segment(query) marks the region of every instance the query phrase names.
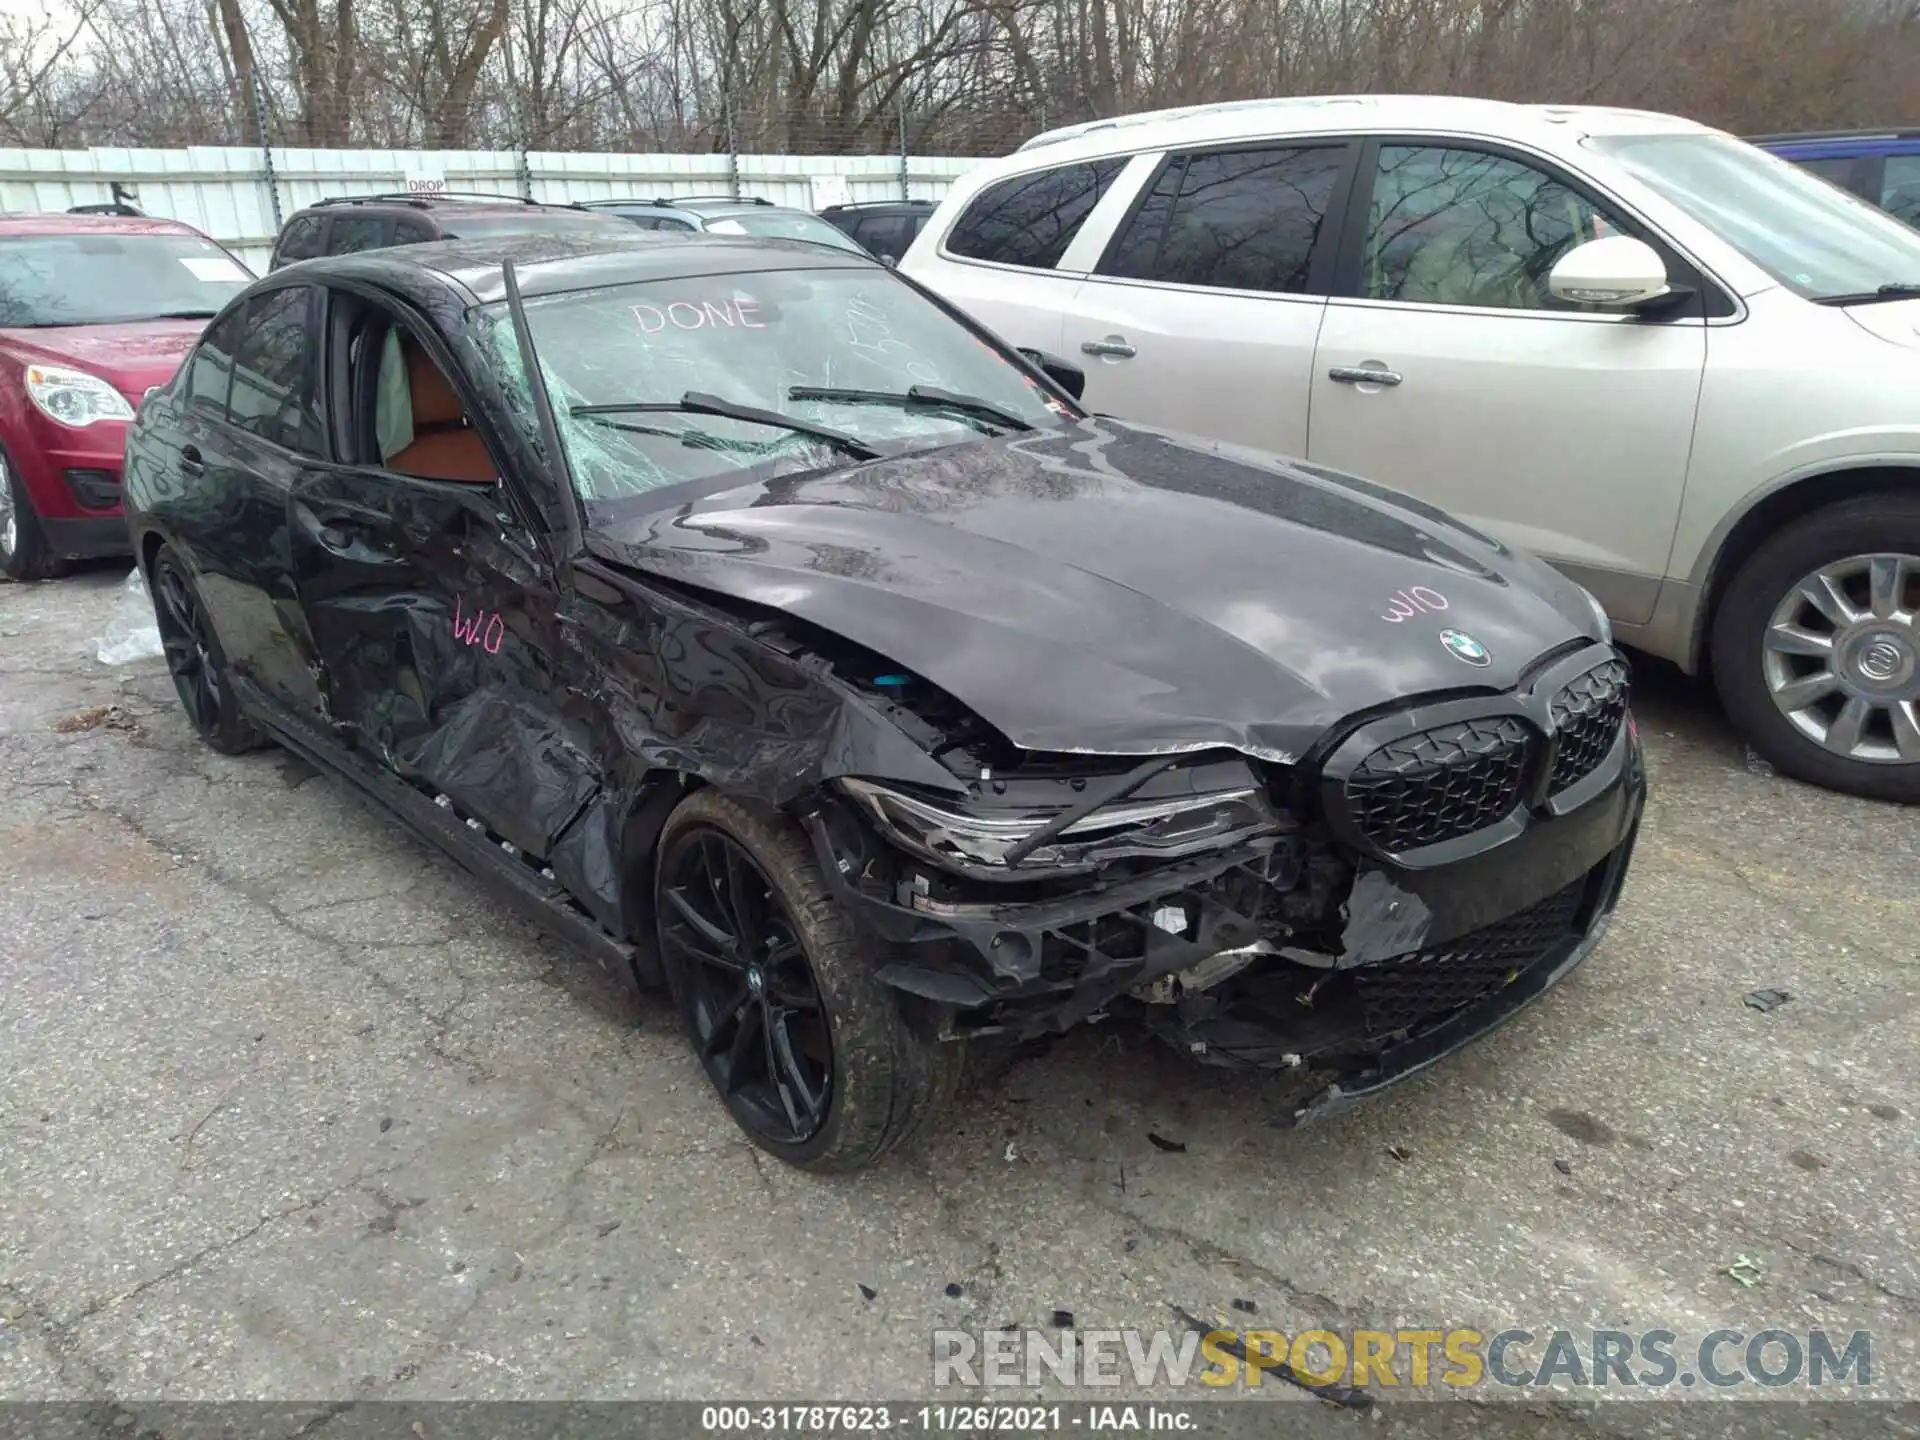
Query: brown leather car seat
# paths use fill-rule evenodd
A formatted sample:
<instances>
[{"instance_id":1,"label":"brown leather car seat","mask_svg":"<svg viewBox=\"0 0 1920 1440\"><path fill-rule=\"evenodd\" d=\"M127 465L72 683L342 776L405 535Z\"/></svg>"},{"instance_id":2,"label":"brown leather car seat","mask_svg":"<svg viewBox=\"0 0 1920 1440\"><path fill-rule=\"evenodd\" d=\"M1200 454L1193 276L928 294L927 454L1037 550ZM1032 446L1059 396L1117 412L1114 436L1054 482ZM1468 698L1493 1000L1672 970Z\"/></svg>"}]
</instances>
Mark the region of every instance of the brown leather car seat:
<instances>
[{"instance_id":1,"label":"brown leather car seat","mask_svg":"<svg viewBox=\"0 0 1920 1440\"><path fill-rule=\"evenodd\" d=\"M483 483L495 481L499 475L480 435L467 424L462 402L434 361L410 338L401 339L407 370L412 412L413 440L387 462L391 471L416 477Z\"/></svg>"}]
</instances>

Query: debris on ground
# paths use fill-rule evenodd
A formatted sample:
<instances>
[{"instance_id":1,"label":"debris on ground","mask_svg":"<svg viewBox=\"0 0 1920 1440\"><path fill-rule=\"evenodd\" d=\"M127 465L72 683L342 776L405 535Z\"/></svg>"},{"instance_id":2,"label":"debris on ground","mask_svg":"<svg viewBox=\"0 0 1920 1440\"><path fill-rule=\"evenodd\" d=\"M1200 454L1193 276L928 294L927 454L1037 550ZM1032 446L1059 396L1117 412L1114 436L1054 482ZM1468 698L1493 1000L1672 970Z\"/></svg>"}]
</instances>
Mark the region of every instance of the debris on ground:
<instances>
[{"instance_id":1,"label":"debris on ground","mask_svg":"<svg viewBox=\"0 0 1920 1440\"><path fill-rule=\"evenodd\" d=\"M145 659L161 657L163 650L152 605L142 571L136 567L130 573L122 588L120 596L103 632L96 640L96 654L100 664L121 665Z\"/></svg>"},{"instance_id":2,"label":"debris on ground","mask_svg":"<svg viewBox=\"0 0 1920 1440\"><path fill-rule=\"evenodd\" d=\"M1165 1152L1176 1153L1184 1153L1187 1149L1186 1143L1167 1138L1153 1132L1148 1132L1147 1138L1157 1148Z\"/></svg>"},{"instance_id":3,"label":"debris on ground","mask_svg":"<svg viewBox=\"0 0 1920 1440\"><path fill-rule=\"evenodd\" d=\"M1571 1161L1563 1158L1553 1160L1553 1166L1560 1174L1570 1176L1574 1170Z\"/></svg>"},{"instance_id":4,"label":"debris on ground","mask_svg":"<svg viewBox=\"0 0 1920 1440\"><path fill-rule=\"evenodd\" d=\"M1014 1142L1009 1140L1005 1146L1004 1157L1005 1163L1014 1163L1018 1158L1018 1153Z\"/></svg>"},{"instance_id":5,"label":"debris on ground","mask_svg":"<svg viewBox=\"0 0 1920 1440\"><path fill-rule=\"evenodd\" d=\"M1337 1383L1327 1384L1314 1383L1277 1356L1270 1358L1263 1354L1258 1361L1261 1368L1276 1377L1308 1391L1319 1399L1340 1407L1359 1410L1371 1410L1375 1398L1365 1390ZM1214 1333L1220 1328L1175 1305L1168 1308L1182 1323L1199 1334L1211 1336L1221 1352L1232 1356L1244 1363L1249 1361L1248 1351L1239 1339Z\"/></svg>"},{"instance_id":6,"label":"debris on ground","mask_svg":"<svg viewBox=\"0 0 1920 1440\"><path fill-rule=\"evenodd\" d=\"M74 712L57 721L54 728L58 733L69 734L104 728L137 734L140 728L136 719L119 705L94 705Z\"/></svg>"},{"instance_id":7,"label":"debris on ground","mask_svg":"<svg viewBox=\"0 0 1920 1440\"><path fill-rule=\"evenodd\" d=\"M1074 1316L1072 1310L1057 1308L1052 1311L1051 1319L1053 1326L1058 1329L1074 1328Z\"/></svg>"},{"instance_id":8,"label":"debris on ground","mask_svg":"<svg viewBox=\"0 0 1920 1440\"><path fill-rule=\"evenodd\" d=\"M1750 746L1745 749L1744 761L1745 767L1750 774L1764 778L1770 778L1776 776L1776 770L1772 763L1766 759Z\"/></svg>"},{"instance_id":9,"label":"debris on ground","mask_svg":"<svg viewBox=\"0 0 1920 1440\"><path fill-rule=\"evenodd\" d=\"M1782 990L1769 988L1751 991L1743 996L1743 1002L1747 1007L1763 1013L1770 1012L1789 1002L1793 998L1790 993Z\"/></svg>"},{"instance_id":10,"label":"debris on ground","mask_svg":"<svg viewBox=\"0 0 1920 1440\"><path fill-rule=\"evenodd\" d=\"M1752 1288L1762 1283L1763 1271L1759 1262L1751 1257L1743 1254L1736 1257L1732 1264L1721 1272L1742 1286L1748 1288Z\"/></svg>"},{"instance_id":11,"label":"debris on ground","mask_svg":"<svg viewBox=\"0 0 1920 1440\"><path fill-rule=\"evenodd\" d=\"M945 1293L948 1298L960 1298L963 1293L963 1287L957 1283L949 1283L945 1288Z\"/></svg>"},{"instance_id":12,"label":"debris on ground","mask_svg":"<svg viewBox=\"0 0 1920 1440\"><path fill-rule=\"evenodd\" d=\"M1251 1314L1257 1313L1257 1306L1255 1302L1249 1299L1233 1298L1230 1303L1233 1309L1242 1313Z\"/></svg>"},{"instance_id":13,"label":"debris on ground","mask_svg":"<svg viewBox=\"0 0 1920 1440\"><path fill-rule=\"evenodd\" d=\"M1410 1152L1398 1144L1388 1144L1385 1152L1396 1161L1404 1163L1410 1158Z\"/></svg>"},{"instance_id":14,"label":"debris on ground","mask_svg":"<svg viewBox=\"0 0 1920 1440\"><path fill-rule=\"evenodd\" d=\"M863 1298L869 1302L876 1298L877 1292L874 1288L862 1283L858 1283L858 1288Z\"/></svg>"}]
</instances>

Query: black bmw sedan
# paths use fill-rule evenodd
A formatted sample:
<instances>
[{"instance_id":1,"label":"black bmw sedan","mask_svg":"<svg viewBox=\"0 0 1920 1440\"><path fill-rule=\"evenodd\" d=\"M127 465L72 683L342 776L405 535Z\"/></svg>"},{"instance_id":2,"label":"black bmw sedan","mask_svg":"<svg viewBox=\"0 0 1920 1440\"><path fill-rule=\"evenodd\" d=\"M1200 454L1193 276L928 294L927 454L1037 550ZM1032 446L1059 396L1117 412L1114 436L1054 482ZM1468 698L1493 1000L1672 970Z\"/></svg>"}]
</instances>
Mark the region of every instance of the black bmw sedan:
<instances>
[{"instance_id":1,"label":"black bmw sedan","mask_svg":"<svg viewBox=\"0 0 1920 1440\"><path fill-rule=\"evenodd\" d=\"M452 242L315 260L275 272L225 309L175 379L144 403L126 449L128 519L182 703L201 737L227 753L277 741L359 788L531 916L642 983L669 986L715 1089L753 1140L794 1165L840 1170L869 1163L939 1107L975 1037L1038 1038L1099 1017L1131 1018L1201 1062L1292 1072L1301 1120L1391 1083L1500 1023L1567 973L1593 948L1619 895L1645 793L1624 661L1583 590L1409 497L1284 459L1087 415L1066 362L1015 352L893 271L850 254L776 241L639 235Z\"/></svg>"}]
</instances>

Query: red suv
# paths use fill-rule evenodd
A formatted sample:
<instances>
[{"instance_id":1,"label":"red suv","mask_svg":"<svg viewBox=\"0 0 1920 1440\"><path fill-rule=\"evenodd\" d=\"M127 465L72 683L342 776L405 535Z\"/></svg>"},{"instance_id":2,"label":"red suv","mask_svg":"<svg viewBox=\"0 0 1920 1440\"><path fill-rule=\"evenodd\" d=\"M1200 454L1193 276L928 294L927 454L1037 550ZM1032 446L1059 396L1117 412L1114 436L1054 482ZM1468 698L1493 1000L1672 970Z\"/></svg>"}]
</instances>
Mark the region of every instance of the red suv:
<instances>
[{"instance_id":1,"label":"red suv","mask_svg":"<svg viewBox=\"0 0 1920 1440\"><path fill-rule=\"evenodd\" d=\"M128 552L120 487L125 432L145 394L171 377L209 319L252 278L230 253L189 226L158 219L69 214L0 217L0 571L19 581L57 575L69 559Z\"/></svg>"}]
</instances>

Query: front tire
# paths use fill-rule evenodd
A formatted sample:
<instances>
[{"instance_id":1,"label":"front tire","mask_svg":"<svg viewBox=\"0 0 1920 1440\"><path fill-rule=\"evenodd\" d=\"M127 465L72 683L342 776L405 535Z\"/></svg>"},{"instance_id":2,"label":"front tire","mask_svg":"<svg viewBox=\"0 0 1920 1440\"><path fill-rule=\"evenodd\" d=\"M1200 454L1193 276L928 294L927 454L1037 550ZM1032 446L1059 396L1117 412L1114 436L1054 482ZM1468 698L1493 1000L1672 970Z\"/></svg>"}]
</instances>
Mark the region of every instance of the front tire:
<instances>
[{"instance_id":1,"label":"front tire","mask_svg":"<svg viewBox=\"0 0 1920 1440\"><path fill-rule=\"evenodd\" d=\"M224 754L238 755L260 747L265 739L243 716L222 653L193 586L186 565L170 546L161 546L151 565L150 588L165 659L190 724L205 743Z\"/></svg>"},{"instance_id":2,"label":"front tire","mask_svg":"<svg viewBox=\"0 0 1920 1440\"><path fill-rule=\"evenodd\" d=\"M1920 803L1920 496L1879 494L1841 502L1801 519L1761 545L1737 571L1715 616L1712 640L1714 681L1728 711L1757 751L1784 773L1835 790L1881 800Z\"/></svg>"},{"instance_id":3,"label":"front tire","mask_svg":"<svg viewBox=\"0 0 1920 1440\"><path fill-rule=\"evenodd\" d=\"M703 789L688 798L670 815L655 852L655 910L661 962L702 1064L734 1119L754 1143L791 1165L817 1172L856 1170L872 1163L916 1130L954 1091L963 1061L961 1044L939 1042L909 1025L898 995L877 978L881 949L854 926L825 885L811 848L796 824L778 812Z\"/></svg>"},{"instance_id":4,"label":"front tire","mask_svg":"<svg viewBox=\"0 0 1920 1440\"><path fill-rule=\"evenodd\" d=\"M57 577L65 571L65 563L52 553L37 511L8 455L0 449L0 571L15 581L24 582Z\"/></svg>"}]
</instances>

